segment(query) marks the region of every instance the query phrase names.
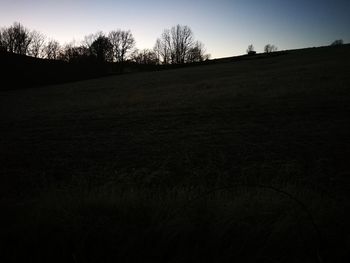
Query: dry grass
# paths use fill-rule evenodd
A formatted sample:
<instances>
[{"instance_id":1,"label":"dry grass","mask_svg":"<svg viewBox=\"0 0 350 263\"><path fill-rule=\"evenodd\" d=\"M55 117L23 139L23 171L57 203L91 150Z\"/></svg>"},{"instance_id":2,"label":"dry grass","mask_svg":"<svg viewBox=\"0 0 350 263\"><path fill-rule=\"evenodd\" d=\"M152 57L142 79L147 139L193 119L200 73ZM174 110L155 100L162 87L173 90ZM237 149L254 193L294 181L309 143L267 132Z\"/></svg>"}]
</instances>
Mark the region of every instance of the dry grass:
<instances>
[{"instance_id":1,"label":"dry grass","mask_svg":"<svg viewBox=\"0 0 350 263\"><path fill-rule=\"evenodd\" d=\"M313 49L289 52L275 56L158 72L143 73L104 78L62 85L0 92L1 139L0 143L1 207L4 215L1 224L3 248L2 254L15 260L38 261L106 262L116 260L122 261L201 262L251 261L260 262L318 262L318 253L324 261L341 262L348 256L346 247L349 241L347 217L349 185L349 148L350 83L349 46L338 48ZM271 190L245 186L254 184L272 186L296 197L308 210L321 235L320 241L305 211L293 200ZM215 191L211 194L203 194L212 189L225 187L233 184L242 185L232 190Z\"/></svg>"}]
</instances>

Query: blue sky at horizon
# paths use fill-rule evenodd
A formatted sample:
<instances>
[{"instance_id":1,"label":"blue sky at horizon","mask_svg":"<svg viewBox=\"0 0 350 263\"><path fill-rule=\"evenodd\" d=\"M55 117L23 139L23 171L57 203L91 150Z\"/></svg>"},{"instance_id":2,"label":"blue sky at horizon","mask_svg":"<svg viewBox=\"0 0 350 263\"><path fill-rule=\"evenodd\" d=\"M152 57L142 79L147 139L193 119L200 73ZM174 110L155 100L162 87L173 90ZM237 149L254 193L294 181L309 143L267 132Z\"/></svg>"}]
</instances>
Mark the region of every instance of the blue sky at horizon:
<instances>
[{"instance_id":1,"label":"blue sky at horizon","mask_svg":"<svg viewBox=\"0 0 350 263\"><path fill-rule=\"evenodd\" d=\"M343 39L346 43L350 43L350 0L293 0L204 0L200 1L190 0L167 1L155 0L145 1L79 0L72 1L66 0L56 1L46 0L0 0L0 26L8 26L17 21L23 23L26 27L40 31L50 38L56 39L61 43L67 43L73 40L80 41L84 36L100 30L106 32L115 29L131 30L136 40L136 44L139 49L152 47L165 28L178 24L189 25L192 29L196 38L204 43L208 52L215 58L244 54L248 45L253 44L258 52L262 51L265 44L269 43L274 44L281 50L307 47L329 45L334 39Z\"/></svg>"}]
</instances>

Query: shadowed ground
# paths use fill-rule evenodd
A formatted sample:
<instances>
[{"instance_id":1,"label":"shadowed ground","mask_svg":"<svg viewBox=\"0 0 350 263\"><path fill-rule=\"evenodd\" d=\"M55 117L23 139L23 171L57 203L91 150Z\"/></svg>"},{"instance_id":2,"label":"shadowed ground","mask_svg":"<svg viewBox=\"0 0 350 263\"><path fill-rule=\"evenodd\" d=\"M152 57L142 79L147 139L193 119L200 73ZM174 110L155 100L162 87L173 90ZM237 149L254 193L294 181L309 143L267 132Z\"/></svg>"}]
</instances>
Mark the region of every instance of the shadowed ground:
<instances>
[{"instance_id":1,"label":"shadowed ground","mask_svg":"<svg viewBox=\"0 0 350 263\"><path fill-rule=\"evenodd\" d=\"M4 240L10 250L27 250L29 242L37 245L28 256L34 260L43 260L62 251L62 260L78 262L119 259L126 262L133 257L167 262L202 261L201 257L215 261L250 259L257 262L294 262L306 260L318 262L319 258L341 262L347 256L346 247L349 241L346 211L349 189L350 123L350 46L310 49L285 52L238 61L228 60L216 64L164 71L122 75L62 85L0 92L0 145L1 203L6 215L1 226L7 229ZM322 235L321 241L300 205L276 192L251 186L261 184L276 187L295 196L306 205ZM205 195L207 190L236 184L241 186ZM204 195L195 202L189 200Z\"/></svg>"}]
</instances>

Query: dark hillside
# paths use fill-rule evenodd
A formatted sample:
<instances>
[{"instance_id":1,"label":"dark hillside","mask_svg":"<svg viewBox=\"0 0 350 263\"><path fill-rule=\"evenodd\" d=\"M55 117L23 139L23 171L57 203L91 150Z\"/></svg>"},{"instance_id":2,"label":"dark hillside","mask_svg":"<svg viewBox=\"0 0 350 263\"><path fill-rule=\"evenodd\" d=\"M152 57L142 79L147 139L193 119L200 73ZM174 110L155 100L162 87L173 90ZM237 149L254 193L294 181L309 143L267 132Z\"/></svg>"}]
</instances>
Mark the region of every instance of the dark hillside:
<instances>
[{"instance_id":1,"label":"dark hillside","mask_svg":"<svg viewBox=\"0 0 350 263\"><path fill-rule=\"evenodd\" d=\"M4 52L0 52L0 65L1 79L2 83L6 83L6 85L2 84L0 90L24 88L40 86L51 84L65 83L80 80L99 77L107 75L109 72L106 65L97 65L91 61L87 61L79 63L69 63L62 61L42 59L36 58Z\"/></svg>"},{"instance_id":2,"label":"dark hillside","mask_svg":"<svg viewBox=\"0 0 350 263\"><path fill-rule=\"evenodd\" d=\"M1 82L8 85L2 85L0 90L21 89L40 86L64 83L102 77L113 74L142 72L159 71L207 65L211 65L249 60L269 59L297 52L300 56L305 51L310 60L314 56L319 56L320 52L329 52L329 47L322 47L320 48L313 48L275 52L268 54L259 54L252 56L245 55L233 57L209 60L207 61L187 64L171 65L144 65L131 62L126 62L124 66L113 63L97 63L93 58L83 58L82 60L72 63L56 60L41 59L10 53L0 51L0 64ZM345 44L343 47L333 47L332 54L340 56L346 56L348 51Z\"/></svg>"},{"instance_id":3,"label":"dark hillside","mask_svg":"<svg viewBox=\"0 0 350 263\"><path fill-rule=\"evenodd\" d=\"M230 58L213 64L162 71L127 74L33 89L6 90L9 86L3 86L0 95L0 176L1 233L6 253L13 261L80 262L232 262L348 262L349 257L350 151L350 45L290 51L253 57Z\"/></svg>"}]
</instances>

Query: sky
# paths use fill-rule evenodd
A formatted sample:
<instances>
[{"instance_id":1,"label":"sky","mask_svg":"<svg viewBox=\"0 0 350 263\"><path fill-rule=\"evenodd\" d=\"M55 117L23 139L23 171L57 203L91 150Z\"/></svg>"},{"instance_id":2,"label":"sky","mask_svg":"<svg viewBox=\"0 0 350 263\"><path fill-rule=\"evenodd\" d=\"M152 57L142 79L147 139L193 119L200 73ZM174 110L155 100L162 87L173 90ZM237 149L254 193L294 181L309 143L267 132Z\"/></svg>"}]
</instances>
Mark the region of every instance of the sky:
<instances>
[{"instance_id":1,"label":"sky","mask_svg":"<svg viewBox=\"0 0 350 263\"><path fill-rule=\"evenodd\" d=\"M155 42L164 30L178 24L187 25L193 30L196 40L202 41L212 58L226 57L244 54L249 44L253 44L257 52L262 52L265 45L269 43L277 46L279 50L283 50L328 45L336 39L343 39L345 43L350 43L350 0L178 0L174 1L160 0L143 1L139 0L94 0L0 0L0 27L12 25L15 21L21 23L29 29L40 31L50 38L58 40L62 44L74 41L80 42L85 36L98 31L108 32L116 29L131 30L135 38L137 49L153 48Z\"/></svg>"}]
</instances>

